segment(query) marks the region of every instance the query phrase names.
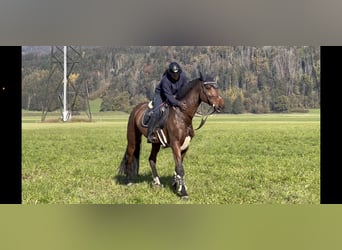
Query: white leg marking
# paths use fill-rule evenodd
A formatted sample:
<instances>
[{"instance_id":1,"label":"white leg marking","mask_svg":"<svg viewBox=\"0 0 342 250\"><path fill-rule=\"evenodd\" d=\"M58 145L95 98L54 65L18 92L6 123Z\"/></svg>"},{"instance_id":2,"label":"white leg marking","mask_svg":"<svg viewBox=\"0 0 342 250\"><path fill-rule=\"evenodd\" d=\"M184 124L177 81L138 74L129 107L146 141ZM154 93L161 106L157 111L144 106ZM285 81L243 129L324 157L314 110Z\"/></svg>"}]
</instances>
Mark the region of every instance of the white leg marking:
<instances>
[{"instance_id":1,"label":"white leg marking","mask_svg":"<svg viewBox=\"0 0 342 250\"><path fill-rule=\"evenodd\" d=\"M153 178L154 182L155 185L160 185L161 184L159 178L158 177L155 177Z\"/></svg>"}]
</instances>

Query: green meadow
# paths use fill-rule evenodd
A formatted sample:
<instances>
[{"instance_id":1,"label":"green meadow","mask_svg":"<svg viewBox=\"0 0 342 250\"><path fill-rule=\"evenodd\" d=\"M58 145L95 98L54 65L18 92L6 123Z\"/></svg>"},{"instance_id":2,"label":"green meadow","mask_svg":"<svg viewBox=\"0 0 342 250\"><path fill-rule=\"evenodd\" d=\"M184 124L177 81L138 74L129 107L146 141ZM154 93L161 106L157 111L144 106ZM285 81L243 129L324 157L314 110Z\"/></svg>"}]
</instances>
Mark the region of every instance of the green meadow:
<instances>
[{"instance_id":1,"label":"green meadow","mask_svg":"<svg viewBox=\"0 0 342 250\"><path fill-rule=\"evenodd\" d=\"M79 116L74 116L71 122L58 122L59 113L49 113L44 123L40 122L41 113L22 111L22 204L29 204L320 204L320 111L311 109L309 113L220 115L216 114L209 117L204 127L196 131L184 161L185 178L188 189L189 199L185 201L180 199L173 191L171 185L175 165L170 148L162 149L158 155L157 168L164 188L156 188L151 185L152 177L148 159L151 146L143 139L140 161L140 174L134 185L128 187L122 184L122 177L116 175L126 147L126 131L128 114L117 112L93 113L93 120L89 122ZM195 128L200 124L200 118L195 116L193 123Z\"/></svg>"}]
</instances>

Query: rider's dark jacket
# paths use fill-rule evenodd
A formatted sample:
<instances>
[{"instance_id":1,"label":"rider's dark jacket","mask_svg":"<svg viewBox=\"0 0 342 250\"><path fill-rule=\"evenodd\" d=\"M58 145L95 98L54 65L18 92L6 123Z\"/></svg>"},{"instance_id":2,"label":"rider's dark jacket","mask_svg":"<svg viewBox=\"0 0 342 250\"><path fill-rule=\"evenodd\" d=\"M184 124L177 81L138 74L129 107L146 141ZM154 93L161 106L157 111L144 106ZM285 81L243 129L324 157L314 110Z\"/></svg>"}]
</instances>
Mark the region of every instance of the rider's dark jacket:
<instances>
[{"instance_id":1,"label":"rider's dark jacket","mask_svg":"<svg viewBox=\"0 0 342 250\"><path fill-rule=\"evenodd\" d=\"M171 77L167 71L165 71L167 72L163 75L161 80L157 86L155 90L154 106L156 107L166 100L173 106L179 106L179 102L175 97L175 96L180 88L188 81L186 74L182 71L180 73L179 79L176 81Z\"/></svg>"}]
</instances>

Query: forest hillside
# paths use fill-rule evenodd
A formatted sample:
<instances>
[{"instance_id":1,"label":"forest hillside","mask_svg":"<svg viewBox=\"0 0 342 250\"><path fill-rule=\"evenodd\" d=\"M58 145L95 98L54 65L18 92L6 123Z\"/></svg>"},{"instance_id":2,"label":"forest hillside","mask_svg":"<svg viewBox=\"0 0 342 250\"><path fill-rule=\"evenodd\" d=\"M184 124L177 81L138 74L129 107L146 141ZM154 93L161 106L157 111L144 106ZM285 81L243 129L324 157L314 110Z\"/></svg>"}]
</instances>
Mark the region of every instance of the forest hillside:
<instances>
[{"instance_id":1,"label":"forest hillside","mask_svg":"<svg viewBox=\"0 0 342 250\"><path fill-rule=\"evenodd\" d=\"M266 46L260 47L238 46L142 46L94 47L68 46L68 89L69 109L73 111L87 110L87 102L92 99L101 99L100 111L118 111L130 112L137 103L152 99L154 90L167 66L172 61L177 61L188 75L189 80L199 77L199 72L212 75L218 81L221 92L225 100L225 113L233 113L237 114L246 112L257 113L280 112L304 112L312 108L320 108L320 48L311 46ZM63 92L63 68L61 62L61 50L57 47L38 47L22 46L22 108L28 110L46 110L51 111L60 109Z\"/></svg>"}]
</instances>

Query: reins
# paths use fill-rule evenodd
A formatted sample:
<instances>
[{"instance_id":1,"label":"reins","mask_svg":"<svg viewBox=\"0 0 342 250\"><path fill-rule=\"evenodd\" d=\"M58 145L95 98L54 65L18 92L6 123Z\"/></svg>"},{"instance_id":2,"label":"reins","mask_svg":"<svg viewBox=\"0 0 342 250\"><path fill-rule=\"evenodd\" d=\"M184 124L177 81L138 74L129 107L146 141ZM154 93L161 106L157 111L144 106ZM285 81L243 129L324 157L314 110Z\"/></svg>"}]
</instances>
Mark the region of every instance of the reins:
<instances>
[{"instance_id":1,"label":"reins","mask_svg":"<svg viewBox=\"0 0 342 250\"><path fill-rule=\"evenodd\" d=\"M199 130L205 123L209 115L213 114L215 111L215 109L213 109L209 114L209 110L212 108L210 106L209 108L206 115L203 115L202 113L201 121L200 125L194 130Z\"/></svg>"}]
</instances>

